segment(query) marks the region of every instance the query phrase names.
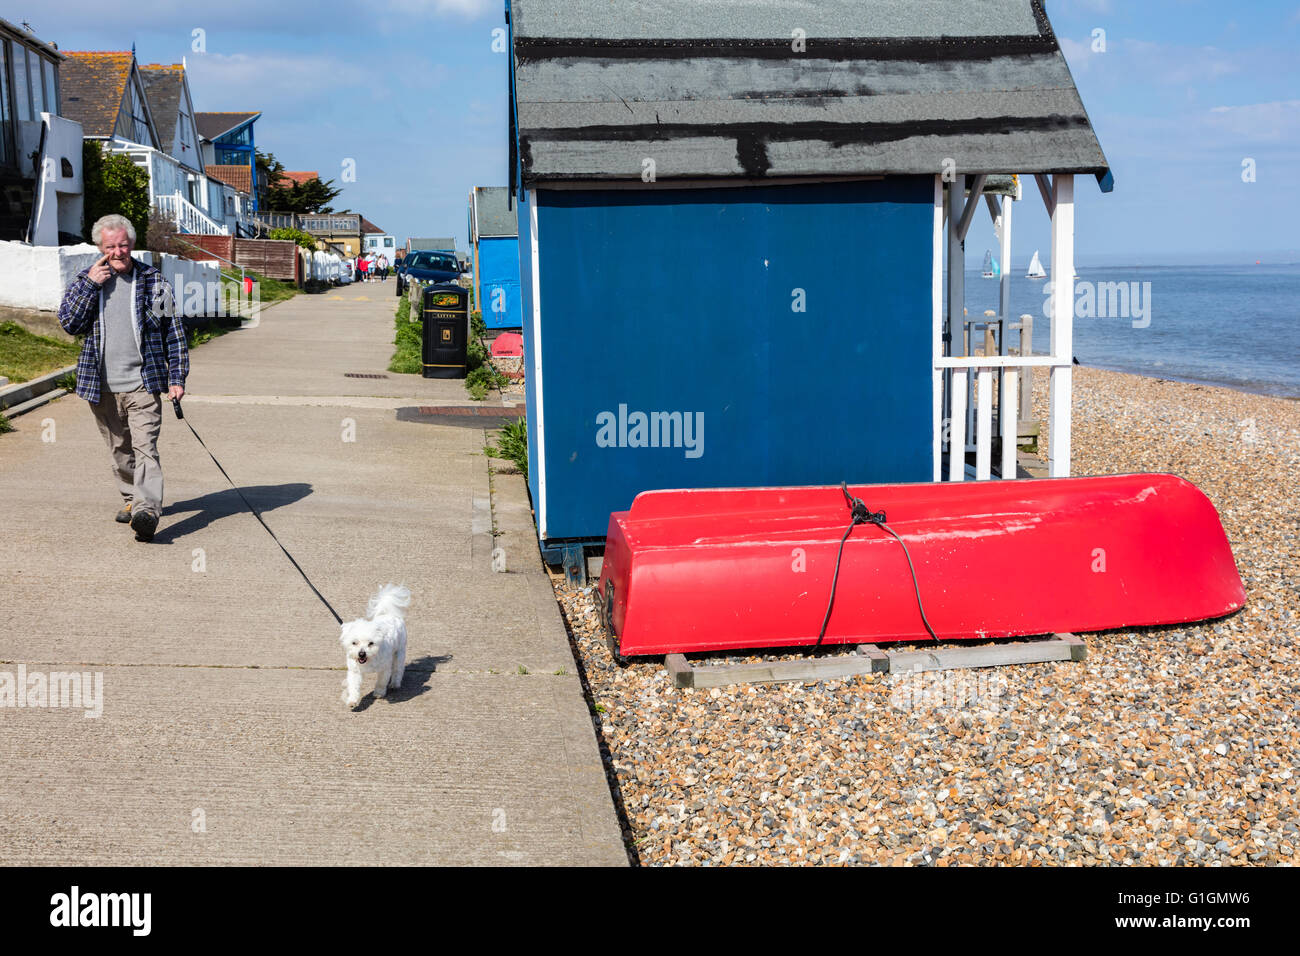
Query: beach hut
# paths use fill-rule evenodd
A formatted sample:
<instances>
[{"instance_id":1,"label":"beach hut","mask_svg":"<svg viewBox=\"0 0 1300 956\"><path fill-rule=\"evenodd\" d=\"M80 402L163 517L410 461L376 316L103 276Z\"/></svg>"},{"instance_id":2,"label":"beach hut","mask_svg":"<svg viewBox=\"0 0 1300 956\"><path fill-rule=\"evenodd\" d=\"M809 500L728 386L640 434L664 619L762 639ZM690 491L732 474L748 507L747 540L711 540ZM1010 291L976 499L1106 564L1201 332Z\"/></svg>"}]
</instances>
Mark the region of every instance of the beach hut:
<instances>
[{"instance_id":1,"label":"beach hut","mask_svg":"<svg viewBox=\"0 0 1300 956\"><path fill-rule=\"evenodd\" d=\"M610 515L649 489L926 481L1015 474L1015 440L998 444L999 431L1016 428L1019 369L1040 366L1051 376L1051 475L1069 473L1074 176L1088 173L1109 191L1109 168L1039 0L864 2L860 0L769 0L721 5L672 0L632 7L579 0L509 0L511 188L518 200L531 491L544 555L574 567L587 543L603 541ZM1050 356L966 355L963 240L982 204L1009 228L1011 195L986 188L996 175L1037 184L1052 220ZM995 416L992 385L1002 377L1001 402Z\"/></svg>"},{"instance_id":2,"label":"beach hut","mask_svg":"<svg viewBox=\"0 0 1300 956\"><path fill-rule=\"evenodd\" d=\"M476 307L480 309L487 329L519 329L521 324L520 283L517 208L506 186L494 187L474 187L470 192L468 205L470 250Z\"/></svg>"}]
</instances>

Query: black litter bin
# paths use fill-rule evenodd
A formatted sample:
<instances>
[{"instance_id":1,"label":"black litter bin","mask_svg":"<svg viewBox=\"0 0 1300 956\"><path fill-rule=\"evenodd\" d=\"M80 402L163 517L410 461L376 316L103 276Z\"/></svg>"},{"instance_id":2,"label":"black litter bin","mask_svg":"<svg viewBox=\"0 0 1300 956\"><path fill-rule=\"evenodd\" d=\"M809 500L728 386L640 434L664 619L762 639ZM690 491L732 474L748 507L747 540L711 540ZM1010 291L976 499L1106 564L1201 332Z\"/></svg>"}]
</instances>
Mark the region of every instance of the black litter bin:
<instances>
[{"instance_id":1,"label":"black litter bin","mask_svg":"<svg viewBox=\"0 0 1300 956\"><path fill-rule=\"evenodd\" d=\"M467 373L467 350L469 326L467 290L455 285L431 285L424 290L422 315L423 325L423 378L464 378Z\"/></svg>"}]
</instances>

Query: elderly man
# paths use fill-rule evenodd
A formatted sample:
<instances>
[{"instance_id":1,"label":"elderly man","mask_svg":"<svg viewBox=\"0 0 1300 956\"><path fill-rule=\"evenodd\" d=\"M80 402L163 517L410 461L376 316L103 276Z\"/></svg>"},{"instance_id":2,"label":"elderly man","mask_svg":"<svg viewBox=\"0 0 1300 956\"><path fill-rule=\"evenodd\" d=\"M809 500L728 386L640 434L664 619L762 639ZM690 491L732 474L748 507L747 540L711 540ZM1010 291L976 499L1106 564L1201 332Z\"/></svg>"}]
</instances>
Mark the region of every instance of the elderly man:
<instances>
[{"instance_id":1,"label":"elderly man","mask_svg":"<svg viewBox=\"0 0 1300 956\"><path fill-rule=\"evenodd\" d=\"M77 275L66 290L58 314L61 325L70 334L86 334L78 361L76 393L88 402L111 454L113 473L124 503L115 520L130 524L138 541L152 541L162 509L163 477L156 446L162 419L160 393L165 389L172 400L181 398L189 368L186 338L181 320L175 313L172 290L156 268L133 260L131 253L137 237L132 223L121 215L107 215L92 226L92 240L103 255L91 266Z\"/></svg>"}]
</instances>

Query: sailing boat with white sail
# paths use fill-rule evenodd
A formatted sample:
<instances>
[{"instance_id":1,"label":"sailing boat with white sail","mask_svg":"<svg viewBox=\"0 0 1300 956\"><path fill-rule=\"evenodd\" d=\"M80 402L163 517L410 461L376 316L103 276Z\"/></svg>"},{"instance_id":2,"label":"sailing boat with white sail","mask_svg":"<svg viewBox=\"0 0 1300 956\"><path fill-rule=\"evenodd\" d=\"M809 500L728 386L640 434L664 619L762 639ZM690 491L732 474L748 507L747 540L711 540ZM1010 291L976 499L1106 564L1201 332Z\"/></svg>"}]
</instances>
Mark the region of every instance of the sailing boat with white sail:
<instances>
[{"instance_id":1,"label":"sailing boat with white sail","mask_svg":"<svg viewBox=\"0 0 1300 956\"><path fill-rule=\"evenodd\" d=\"M1036 250L1033 257L1027 273L1027 278L1034 279L1041 279L1046 278L1046 273L1041 262L1038 249Z\"/></svg>"},{"instance_id":2,"label":"sailing boat with white sail","mask_svg":"<svg viewBox=\"0 0 1300 956\"><path fill-rule=\"evenodd\" d=\"M991 250L986 250L982 271L982 278L998 278L1000 275L1000 268L997 260L993 258Z\"/></svg>"}]
</instances>

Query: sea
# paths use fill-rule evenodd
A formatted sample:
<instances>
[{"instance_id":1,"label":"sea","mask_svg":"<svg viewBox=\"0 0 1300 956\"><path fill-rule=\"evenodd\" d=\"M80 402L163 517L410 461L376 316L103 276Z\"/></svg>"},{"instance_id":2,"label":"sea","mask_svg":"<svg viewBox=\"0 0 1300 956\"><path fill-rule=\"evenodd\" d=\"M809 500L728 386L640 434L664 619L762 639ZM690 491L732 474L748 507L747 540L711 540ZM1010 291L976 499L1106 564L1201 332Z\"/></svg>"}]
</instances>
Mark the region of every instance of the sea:
<instances>
[{"instance_id":1,"label":"sea","mask_svg":"<svg viewBox=\"0 0 1300 956\"><path fill-rule=\"evenodd\" d=\"M1234 265L1077 267L1073 353L1081 365L1170 379L1221 386L1275 396L1300 398L1300 265ZM1023 312L1034 314L1033 353L1049 354L1050 328L1044 281L1024 278L1022 265L1012 277L1010 314L1017 319ZM999 306L999 281L983 278L977 268L966 275L966 305L969 319ZM1010 333L1008 346L1018 347L1017 332Z\"/></svg>"}]
</instances>

